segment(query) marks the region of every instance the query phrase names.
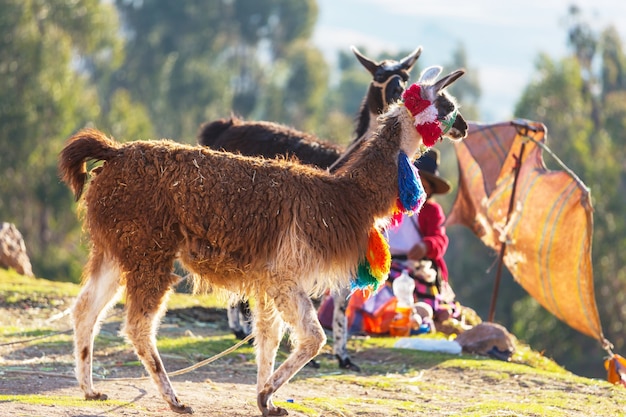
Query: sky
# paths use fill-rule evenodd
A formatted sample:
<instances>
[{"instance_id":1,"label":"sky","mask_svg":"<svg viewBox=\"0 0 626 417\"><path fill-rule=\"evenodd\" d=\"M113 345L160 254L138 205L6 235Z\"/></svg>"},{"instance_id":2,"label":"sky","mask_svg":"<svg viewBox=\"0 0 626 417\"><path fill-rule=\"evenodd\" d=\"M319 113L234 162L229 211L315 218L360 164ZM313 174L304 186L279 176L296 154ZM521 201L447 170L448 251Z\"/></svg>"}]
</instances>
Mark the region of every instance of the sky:
<instances>
[{"instance_id":1,"label":"sky","mask_svg":"<svg viewBox=\"0 0 626 417\"><path fill-rule=\"evenodd\" d=\"M432 65L444 65L450 61L454 51L462 44L468 56L468 69L478 72L482 92L479 104L482 122L497 122L514 118L514 107L526 85L533 79L536 59L542 51L554 59L560 59L568 54L565 22L569 6L574 3L581 9L583 16L597 31L613 24L626 44L626 0L530 0L523 1L483 0L453 0L428 2L420 0L318 0L319 14L312 41L322 50L328 62L335 63L338 50L348 52L351 45L366 46L368 53L410 51L421 45L424 49L419 59L420 69ZM456 68L444 68L444 74ZM420 74L412 73L412 82Z\"/></svg>"}]
</instances>

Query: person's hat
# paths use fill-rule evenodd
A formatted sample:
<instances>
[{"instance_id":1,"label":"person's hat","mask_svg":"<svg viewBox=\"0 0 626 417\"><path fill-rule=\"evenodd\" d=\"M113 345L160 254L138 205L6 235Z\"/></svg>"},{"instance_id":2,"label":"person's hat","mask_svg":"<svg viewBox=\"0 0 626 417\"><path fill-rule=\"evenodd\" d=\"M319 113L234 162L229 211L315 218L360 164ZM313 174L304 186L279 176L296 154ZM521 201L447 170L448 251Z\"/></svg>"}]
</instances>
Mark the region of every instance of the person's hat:
<instances>
[{"instance_id":1,"label":"person's hat","mask_svg":"<svg viewBox=\"0 0 626 417\"><path fill-rule=\"evenodd\" d=\"M449 192L451 188L451 184L446 180L439 176L438 168L439 162L439 151L433 148L431 148L423 154L420 158L415 161L415 166L418 168L420 176L427 180L432 184L433 190L433 194L445 194Z\"/></svg>"}]
</instances>

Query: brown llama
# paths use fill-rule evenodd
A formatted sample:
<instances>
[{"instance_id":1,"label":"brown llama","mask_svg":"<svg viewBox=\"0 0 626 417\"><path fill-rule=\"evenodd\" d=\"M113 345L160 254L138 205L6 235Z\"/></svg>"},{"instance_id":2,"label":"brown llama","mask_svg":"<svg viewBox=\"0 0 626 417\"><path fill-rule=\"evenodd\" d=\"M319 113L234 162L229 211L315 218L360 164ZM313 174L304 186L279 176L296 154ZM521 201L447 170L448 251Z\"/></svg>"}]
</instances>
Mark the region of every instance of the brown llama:
<instances>
[{"instance_id":1,"label":"brown llama","mask_svg":"<svg viewBox=\"0 0 626 417\"><path fill-rule=\"evenodd\" d=\"M447 112L438 104L445 88L465 72L458 70L436 82L433 78L408 90L415 94L385 113L376 132L335 174L289 161L254 158L164 140L117 143L95 129L85 129L72 136L60 154L59 167L61 176L79 200L87 181L86 160L105 161L92 171L90 184L84 196L85 226L91 237L90 257L83 274L83 285L72 312L74 326L76 377L87 399L106 399L106 395L95 390L92 379L93 340L105 310L125 288L126 296L124 332L171 410L181 413L194 412L178 399L156 347L156 330L166 307L167 295L178 277L171 272L176 259L196 275L196 284L255 297L255 344L257 360L257 404L263 415L286 415L287 411L274 405L272 395L318 353L327 340L309 297L330 287L345 286L366 254L369 234L376 223L389 217L398 199L399 162L402 153L411 158L419 155L424 146L432 146L440 133L452 139L463 139L468 131L441 127L457 114L455 106ZM275 356L286 326L290 327L293 349L285 361L274 371ZM414 103L428 103L426 110Z\"/></svg>"},{"instance_id":2,"label":"brown llama","mask_svg":"<svg viewBox=\"0 0 626 417\"><path fill-rule=\"evenodd\" d=\"M295 156L300 162L322 168L328 168L335 163L345 150L342 146L320 139L315 136L278 123L263 121L245 121L235 117L204 123L199 129L198 142L213 149L224 150L250 156L262 156L268 158L283 156ZM353 143L375 129L377 117L387 110L388 106L399 99L404 91L411 71L422 51L421 46L399 61L388 59L377 62L363 55L356 47L352 46L352 50L359 61L373 77L359 109Z\"/></svg>"}]
</instances>

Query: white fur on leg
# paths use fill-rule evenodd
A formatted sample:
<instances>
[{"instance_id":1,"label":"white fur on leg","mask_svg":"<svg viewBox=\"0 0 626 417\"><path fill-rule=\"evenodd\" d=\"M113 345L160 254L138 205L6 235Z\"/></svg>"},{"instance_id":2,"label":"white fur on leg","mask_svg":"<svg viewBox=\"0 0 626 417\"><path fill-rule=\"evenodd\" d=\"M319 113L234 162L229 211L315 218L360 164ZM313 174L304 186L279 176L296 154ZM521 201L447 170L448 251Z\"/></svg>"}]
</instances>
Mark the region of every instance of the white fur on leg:
<instances>
[{"instance_id":1,"label":"white fur on leg","mask_svg":"<svg viewBox=\"0 0 626 417\"><path fill-rule=\"evenodd\" d=\"M74 329L75 361L76 378L87 399L107 399L102 393L97 393L94 389L92 377L93 343L95 336L99 331L102 319L108 310L121 297L122 289L119 283L120 271L116 263L110 260L101 261L99 269L91 272L76 301L72 311ZM91 265L97 263L92 261Z\"/></svg>"},{"instance_id":2,"label":"white fur on leg","mask_svg":"<svg viewBox=\"0 0 626 417\"><path fill-rule=\"evenodd\" d=\"M280 312L282 318L292 331L291 338L293 342L292 352L279 368L270 376L263 388L258 394L258 404L264 414L268 413L272 415L282 415L284 410L277 408L273 408L272 398L273 394L308 362L317 355L326 342L326 337L323 329L319 323L316 312L310 299L306 293L296 286L288 290L284 289L278 294L272 294L276 305L276 309Z\"/></svg>"},{"instance_id":3,"label":"white fur on leg","mask_svg":"<svg viewBox=\"0 0 626 417\"><path fill-rule=\"evenodd\" d=\"M278 313L275 309L273 303L266 300L261 297L257 303L256 315L254 325L255 344L257 365L257 394L261 391L274 371L275 361L276 354L278 350L280 342L284 334L284 323Z\"/></svg>"}]
</instances>

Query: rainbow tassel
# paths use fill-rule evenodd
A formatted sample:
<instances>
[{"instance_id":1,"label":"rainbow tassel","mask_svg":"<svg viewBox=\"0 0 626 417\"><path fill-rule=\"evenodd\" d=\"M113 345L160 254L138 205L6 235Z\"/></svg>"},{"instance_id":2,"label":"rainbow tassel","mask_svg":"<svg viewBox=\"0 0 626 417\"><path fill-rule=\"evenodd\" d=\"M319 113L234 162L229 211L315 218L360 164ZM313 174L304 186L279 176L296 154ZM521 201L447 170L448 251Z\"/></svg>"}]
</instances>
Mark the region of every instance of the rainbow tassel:
<instances>
[{"instance_id":1,"label":"rainbow tassel","mask_svg":"<svg viewBox=\"0 0 626 417\"><path fill-rule=\"evenodd\" d=\"M367 260L363 260L358 264L357 271L355 279L351 281L351 290L352 292L358 289L364 289L373 288L375 292L380 285L378 279L371 274L369 264Z\"/></svg>"},{"instance_id":2,"label":"rainbow tassel","mask_svg":"<svg viewBox=\"0 0 626 417\"><path fill-rule=\"evenodd\" d=\"M357 268L356 278L352 282L352 290L367 288L372 288L374 292L378 289L381 284L387 279L390 271L391 261L391 257L388 244L380 231L376 228L372 228L369 233L368 238L368 246L365 258L359 264Z\"/></svg>"},{"instance_id":3,"label":"rainbow tassel","mask_svg":"<svg viewBox=\"0 0 626 417\"><path fill-rule=\"evenodd\" d=\"M365 258L357 266L356 276L351 284L353 290L367 288L372 288L375 292L387 278L390 272L391 258L387 241L378 229L372 227L368 236L368 247ZM426 194L421 183L418 171L405 153L401 151L398 157L398 185L399 197L391 219L392 225L397 225L401 221L403 212L419 212L426 198Z\"/></svg>"},{"instance_id":4,"label":"rainbow tassel","mask_svg":"<svg viewBox=\"0 0 626 417\"><path fill-rule=\"evenodd\" d=\"M418 213L426 199L426 195L421 182L418 171L404 152L400 151L398 158L398 189L400 202L404 211Z\"/></svg>"},{"instance_id":5,"label":"rainbow tassel","mask_svg":"<svg viewBox=\"0 0 626 417\"><path fill-rule=\"evenodd\" d=\"M386 279L390 271L391 261L391 257L389 247L389 245L380 231L373 227L370 231L368 238L368 249L366 255L366 260L369 262L371 274L375 277L380 281Z\"/></svg>"}]
</instances>

